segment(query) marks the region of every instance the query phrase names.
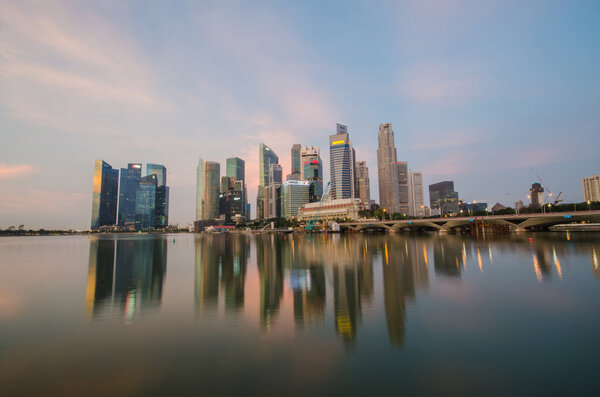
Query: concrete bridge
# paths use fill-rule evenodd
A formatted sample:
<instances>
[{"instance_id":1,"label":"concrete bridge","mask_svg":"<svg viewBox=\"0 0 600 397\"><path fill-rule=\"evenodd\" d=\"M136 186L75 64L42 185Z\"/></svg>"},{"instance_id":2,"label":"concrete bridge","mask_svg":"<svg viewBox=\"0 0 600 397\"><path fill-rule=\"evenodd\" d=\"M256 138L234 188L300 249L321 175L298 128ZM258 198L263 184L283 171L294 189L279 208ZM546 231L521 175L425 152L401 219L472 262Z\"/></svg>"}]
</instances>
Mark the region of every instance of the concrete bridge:
<instances>
[{"instance_id":1,"label":"concrete bridge","mask_svg":"<svg viewBox=\"0 0 600 397\"><path fill-rule=\"evenodd\" d=\"M483 220L485 225L503 225L508 226L511 230L520 231L542 229L546 229L551 226L559 224L589 222L600 223L600 210L594 210L592 211L582 211L551 213L541 213L514 215L493 215L478 217L455 217L400 220L362 221L343 223L340 224L340 230L346 230L359 231L380 229L392 232L414 230L436 230L442 232L448 232L468 227L472 224L481 224Z\"/></svg>"}]
</instances>

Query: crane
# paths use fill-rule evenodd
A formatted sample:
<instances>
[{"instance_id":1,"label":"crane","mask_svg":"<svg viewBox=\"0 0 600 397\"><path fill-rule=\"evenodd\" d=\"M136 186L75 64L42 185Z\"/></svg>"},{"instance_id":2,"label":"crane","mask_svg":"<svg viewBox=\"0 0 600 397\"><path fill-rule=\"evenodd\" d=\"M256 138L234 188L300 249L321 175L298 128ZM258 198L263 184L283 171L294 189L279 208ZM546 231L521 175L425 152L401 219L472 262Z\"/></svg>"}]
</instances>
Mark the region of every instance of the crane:
<instances>
[{"instance_id":1,"label":"crane","mask_svg":"<svg viewBox=\"0 0 600 397\"><path fill-rule=\"evenodd\" d=\"M546 185L541 177L536 172L532 167L531 171L535 174L543 188L547 190L548 192L548 197L554 197L553 193L552 192ZM563 201L565 200L561 199L560 198L562 194L562 191L554 198L553 205L559 204L558 203Z\"/></svg>"}]
</instances>

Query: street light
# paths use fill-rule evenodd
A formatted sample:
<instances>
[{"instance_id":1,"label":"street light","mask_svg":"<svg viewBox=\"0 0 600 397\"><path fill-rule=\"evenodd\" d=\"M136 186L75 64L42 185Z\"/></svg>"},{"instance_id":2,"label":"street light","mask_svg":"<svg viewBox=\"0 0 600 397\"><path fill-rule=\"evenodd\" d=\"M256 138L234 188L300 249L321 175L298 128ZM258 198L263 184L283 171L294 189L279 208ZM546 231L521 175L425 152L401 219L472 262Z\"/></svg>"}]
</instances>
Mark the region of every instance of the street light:
<instances>
[{"instance_id":1,"label":"street light","mask_svg":"<svg viewBox=\"0 0 600 397\"><path fill-rule=\"evenodd\" d=\"M589 199L587 202L588 206L588 210L591 210L591 202Z\"/></svg>"},{"instance_id":2,"label":"street light","mask_svg":"<svg viewBox=\"0 0 600 397\"><path fill-rule=\"evenodd\" d=\"M547 204L548 206L549 211L551 214L551 205L553 204L549 203Z\"/></svg>"}]
</instances>

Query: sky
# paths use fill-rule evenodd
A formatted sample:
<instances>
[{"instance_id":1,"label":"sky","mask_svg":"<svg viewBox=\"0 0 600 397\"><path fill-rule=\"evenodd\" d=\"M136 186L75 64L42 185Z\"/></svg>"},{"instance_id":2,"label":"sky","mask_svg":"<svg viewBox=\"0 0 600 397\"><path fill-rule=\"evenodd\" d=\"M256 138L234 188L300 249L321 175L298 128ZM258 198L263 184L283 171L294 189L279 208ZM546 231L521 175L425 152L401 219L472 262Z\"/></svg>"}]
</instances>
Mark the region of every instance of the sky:
<instances>
[{"instance_id":1,"label":"sky","mask_svg":"<svg viewBox=\"0 0 600 397\"><path fill-rule=\"evenodd\" d=\"M285 174L290 172L290 147L295 143L320 146L326 182L329 177L328 136L334 133L336 121L346 124L359 160L368 161L372 198L378 200L376 151L378 124L392 122L399 161L407 161L410 170L423 171L424 185L452 179L461 199L513 205L516 200L527 201L528 189L540 174L546 187L569 202L583 201L581 178L600 173L600 1L588 1L339 1L272 2L268 1L21 1L1 0L0 9L0 228L23 224L28 228L90 228L94 160L101 159L118 169L130 162L157 163L167 166L170 191L170 224L186 225L195 218L196 169L199 158L219 162L224 175L226 158L237 156L245 160L249 198L254 216L258 178L258 144L264 142L278 154Z\"/></svg>"}]
</instances>

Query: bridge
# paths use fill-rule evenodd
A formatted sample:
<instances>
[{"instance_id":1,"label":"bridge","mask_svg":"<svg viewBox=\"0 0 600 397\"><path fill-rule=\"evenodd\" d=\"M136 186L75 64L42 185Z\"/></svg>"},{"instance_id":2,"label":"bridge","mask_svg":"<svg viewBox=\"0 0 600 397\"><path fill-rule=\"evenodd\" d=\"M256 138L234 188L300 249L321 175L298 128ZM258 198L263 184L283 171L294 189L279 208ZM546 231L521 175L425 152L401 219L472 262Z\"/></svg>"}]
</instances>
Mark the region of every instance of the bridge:
<instances>
[{"instance_id":1,"label":"bridge","mask_svg":"<svg viewBox=\"0 0 600 397\"><path fill-rule=\"evenodd\" d=\"M359 221L339 224L341 230L359 231L372 230L383 230L391 232L418 230L436 230L440 232L448 232L471 227L478 224L506 226L511 230L520 231L546 229L553 225L562 224L587 222L600 223L600 209L591 211L581 211L550 213L539 213L515 215L493 215L477 217L457 217L435 218L403 220Z\"/></svg>"}]
</instances>

